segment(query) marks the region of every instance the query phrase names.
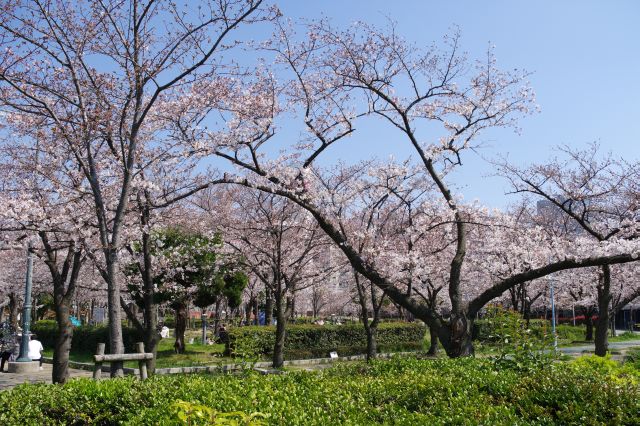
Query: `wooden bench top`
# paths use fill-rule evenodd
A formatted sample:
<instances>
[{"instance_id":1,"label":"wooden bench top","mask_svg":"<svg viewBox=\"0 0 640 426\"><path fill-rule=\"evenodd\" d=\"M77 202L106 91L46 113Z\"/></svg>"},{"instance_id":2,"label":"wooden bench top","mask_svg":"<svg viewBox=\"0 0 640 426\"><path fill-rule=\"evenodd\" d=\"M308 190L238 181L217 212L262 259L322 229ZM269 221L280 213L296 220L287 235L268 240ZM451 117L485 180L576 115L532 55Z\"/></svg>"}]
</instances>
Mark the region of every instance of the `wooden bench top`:
<instances>
[{"instance_id":1,"label":"wooden bench top","mask_svg":"<svg viewBox=\"0 0 640 426\"><path fill-rule=\"evenodd\" d=\"M121 361L144 360L149 360L153 359L153 353L131 353L129 354L114 354L98 355L94 355L95 362L108 362Z\"/></svg>"}]
</instances>

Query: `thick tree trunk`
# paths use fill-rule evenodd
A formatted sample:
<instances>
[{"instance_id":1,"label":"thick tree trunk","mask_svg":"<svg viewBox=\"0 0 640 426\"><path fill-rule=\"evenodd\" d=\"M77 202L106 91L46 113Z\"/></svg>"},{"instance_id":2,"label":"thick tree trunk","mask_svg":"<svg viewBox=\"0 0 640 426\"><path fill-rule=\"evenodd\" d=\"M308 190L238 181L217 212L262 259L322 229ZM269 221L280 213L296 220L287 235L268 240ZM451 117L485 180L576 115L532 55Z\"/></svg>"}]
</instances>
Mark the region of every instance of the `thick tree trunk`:
<instances>
[{"instance_id":1,"label":"thick tree trunk","mask_svg":"<svg viewBox=\"0 0 640 426\"><path fill-rule=\"evenodd\" d=\"M609 308L611 300L610 286L611 280L609 264L602 267L602 277L601 284L598 288L598 320L595 329L595 354L598 356L606 356L608 349L608 339L609 317Z\"/></svg>"},{"instance_id":2,"label":"thick tree trunk","mask_svg":"<svg viewBox=\"0 0 640 426\"><path fill-rule=\"evenodd\" d=\"M474 355L474 349L472 341L472 331L473 321L468 319L463 313L452 315L448 323L443 324L438 331L439 339L449 358L455 358Z\"/></svg>"},{"instance_id":3,"label":"thick tree trunk","mask_svg":"<svg viewBox=\"0 0 640 426\"><path fill-rule=\"evenodd\" d=\"M436 356L438 352L438 331L435 325L431 325L430 327L429 325L430 341L430 346L428 351L427 354L431 356Z\"/></svg>"},{"instance_id":4,"label":"thick tree trunk","mask_svg":"<svg viewBox=\"0 0 640 426\"><path fill-rule=\"evenodd\" d=\"M272 324L273 316L273 301L274 303L273 295L270 289L269 290L267 286L265 297L265 326L269 326Z\"/></svg>"},{"instance_id":5,"label":"thick tree trunk","mask_svg":"<svg viewBox=\"0 0 640 426\"><path fill-rule=\"evenodd\" d=\"M187 305L184 303L177 303L174 308L175 312L175 340L174 347L176 353L180 354L184 353L185 349L185 334L187 323Z\"/></svg>"},{"instance_id":6,"label":"thick tree trunk","mask_svg":"<svg viewBox=\"0 0 640 426\"><path fill-rule=\"evenodd\" d=\"M52 379L53 383L65 384L69 377L68 367L73 333L73 325L69 319L70 309L68 302L62 301L59 303L55 303L55 306L58 334L56 338L53 357L53 366Z\"/></svg>"},{"instance_id":7,"label":"thick tree trunk","mask_svg":"<svg viewBox=\"0 0 640 426\"><path fill-rule=\"evenodd\" d=\"M120 291L117 277L119 272L117 265L118 262L116 250L107 250L107 294L109 326L109 346L111 354L124 354L124 348L122 330L122 326L120 300ZM120 377L124 376L123 366L123 362L111 362L111 377Z\"/></svg>"},{"instance_id":8,"label":"thick tree trunk","mask_svg":"<svg viewBox=\"0 0 640 426\"><path fill-rule=\"evenodd\" d=\"M277 322L276 326L275 341L273 355L273 368L279 368L283 366L284 358L284 350L286 334L286 321L287 317L286 313L285 298L281 291L275 291L276 313Z\"/></svg>"}]
</instances>

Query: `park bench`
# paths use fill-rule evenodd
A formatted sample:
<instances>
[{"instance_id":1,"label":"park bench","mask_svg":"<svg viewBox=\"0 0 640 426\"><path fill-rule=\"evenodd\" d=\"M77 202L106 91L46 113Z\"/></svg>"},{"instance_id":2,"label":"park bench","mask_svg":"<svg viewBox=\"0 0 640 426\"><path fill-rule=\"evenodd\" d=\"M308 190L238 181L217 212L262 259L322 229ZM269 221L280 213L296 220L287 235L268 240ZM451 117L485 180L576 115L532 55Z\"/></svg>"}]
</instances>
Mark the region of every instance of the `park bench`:
<instances>
[{"instance_id":1,"label":"park bench","mask_svg":"<svg viewBox=\"0 0 640 426\"><path fill-rule=\"evenodd\" d=\"M153 359L153 353L144 353L144 343L138 342L136 346L137 348L137 353L121 354L104 354L105 350L105 344L99 342L96 353L94 356L94 368L93 377L96 381L101 378L102 364L106 362L110 363L115 362L133 361L137 360L138 362L140 377L141 381L148 378L148 362Z\"/></svg>"}]
</instances>

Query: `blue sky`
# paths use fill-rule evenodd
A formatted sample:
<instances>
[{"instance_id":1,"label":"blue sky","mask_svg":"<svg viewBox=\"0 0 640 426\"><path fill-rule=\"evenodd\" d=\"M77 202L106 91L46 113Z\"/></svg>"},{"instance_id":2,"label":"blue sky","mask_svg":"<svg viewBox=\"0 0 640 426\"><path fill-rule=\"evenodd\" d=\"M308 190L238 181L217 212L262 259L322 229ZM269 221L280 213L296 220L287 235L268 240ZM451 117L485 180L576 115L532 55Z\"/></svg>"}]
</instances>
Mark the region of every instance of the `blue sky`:
<instances>
[{"instance_id":1,"label":"blue sky","mask_svg":"<svg viewBox=\"0 0 640 426\"><path fill-rule=\"evenodd\" d=\"M327 17L340 27L357 20L384 25L388 16L397 22L399 33L409 40L426 45L441 38L454 25L458 25L462 33L462 46L473 58L482 55L489 44L494 44L499 65L505 69L521 68L534 72L530 79L542 111L521 121L522 132L519 136L511 131L494 131L480 136L484 146L480 154L488 158L507 153L514 163L541 162L553 155L553 147L562 144L583 148L588 142L599 141L603 148L633 161L640 159L640 1L591 1L579 0L493 1L343 0L304 1L300 0L283 0L277 3L285 16L291 18L312 18ZM467 200L478 199L484 204L493 207L503 207L516 199L504 196L507 186L502 179L487 176L492 173L491 166L478 155L470 152L463 158L464 166L451 177ZM330 154L334 158L363 158L363 152L384 158L393 151L399 159L410 155L410 150L388 142L398 136L394 133L366 127L358 130L359 134Z\"/></svg>"}]
</instances>

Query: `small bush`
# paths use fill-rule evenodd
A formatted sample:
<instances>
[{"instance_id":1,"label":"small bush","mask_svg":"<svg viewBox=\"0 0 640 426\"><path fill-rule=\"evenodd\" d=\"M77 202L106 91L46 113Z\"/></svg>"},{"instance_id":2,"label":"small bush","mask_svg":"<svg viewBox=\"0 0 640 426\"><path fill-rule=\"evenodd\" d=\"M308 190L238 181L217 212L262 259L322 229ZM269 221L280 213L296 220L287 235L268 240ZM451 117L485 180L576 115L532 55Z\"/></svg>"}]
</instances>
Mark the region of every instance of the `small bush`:
<instances>
[{"instance_id":1,"label":"small bush","mask_svg":"<svg viewBox=\"0 0 640 426\"><path fill-rule=\"evenodd\" d=\"M318 325L304 324L304 325L287 325L285 345L285 357L290 358L305 357L326 357L330 351L336 351L341 355L350 355L364 353L366 346L366 335L362 324L352 324L336 326L330 325ZM396 351L421 349L426 329L424 325L419 323L382 323L378 325L377 340L379 351ZM227 353L237 354L249 351L258 354L272 355L275 339L275 327L248 326L232 328L229 332L229 339Z\"/></svg>"},{"instance_id":2,"label":"small bush","mask_svg":"<svg viewBox=\"0 0 640 426\"><path fill-rule=\"evenodd\" d=\"M551 360L555 354L551 351L552 336L544 333L541 336L528 326L519 313L499 307L489 307L485 320L486 330L491 331L485 338L498 352L498 356L492 359L497 365L525 372L538 370L550 364Z\"/></svg>"}]
</instances>

